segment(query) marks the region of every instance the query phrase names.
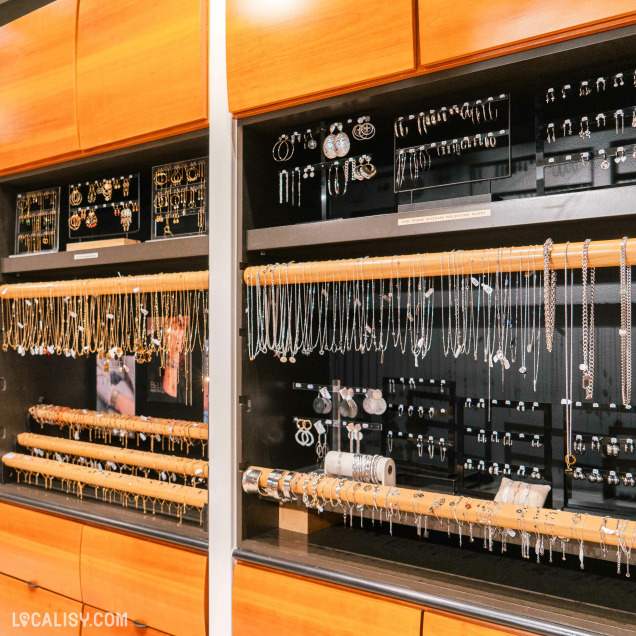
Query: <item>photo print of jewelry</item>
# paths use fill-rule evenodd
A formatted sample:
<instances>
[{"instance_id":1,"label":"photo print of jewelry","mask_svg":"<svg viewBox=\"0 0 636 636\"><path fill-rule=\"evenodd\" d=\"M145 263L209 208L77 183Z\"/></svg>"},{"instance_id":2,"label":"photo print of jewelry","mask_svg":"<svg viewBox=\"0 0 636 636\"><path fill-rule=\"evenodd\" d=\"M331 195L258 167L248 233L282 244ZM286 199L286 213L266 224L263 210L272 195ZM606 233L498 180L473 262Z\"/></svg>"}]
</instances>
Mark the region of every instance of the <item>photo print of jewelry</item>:
<instances>
[{"instance_id":1,"label":"photo print of jewelry","mask_svg":"<svg viewBox=\"0 0 636 636\"><path fill-rule=\"evenodd\" d=\"M15 250L16 254L33 253L44 251L56 251L58 247L58 228L60 197L60 188L49 189L18 194L16 206L16 241Z\"/></svg>"},{"instance_id":2,"label":"photo print of jewelry","mask_svg":"<svg viewBox=\"0 0 636 636\"><path fill-rule=\"evenodd\" d=\"M139 231L139 173L129 175L69 185L69 238L74 239L113 236ZM92 232L95 228L99 228L96 233Z\"/></svg>"},{"instance_id":3,"label":"photo print of jewelry","mask_svg":"<svg viewBox=\"0 0 636 636\"><path fill-rule=\"evenodd\" d=\"M136 277L123 277L9 285L0 287L0 310L2 317L2 351L12 349L20 355L62 355L73 358L95 354L104 361L104 370L108 372L110 363L123 366L123 356L132 355L137 363L149 362L153 356L158 356L162 370L167 373L178 373L180 368L170 369L170 361L184 353L188 362L185 366L186 385L192 387L191 353L197 348L207 354L208 272L185 272Z\"/></svg>"},{"instance_id":4,"label":"photo print of jewelry","mask_svg":"<svg viewBox=\"0 0 636 636\"><path fill-rule=\"evenodd\" d=\"M583 270L585 277L591 267L590 298L594 297L595 262L604 267L619 266L621 311L620 319L622 404L631 404L631 267L627 264L636 259L636 239L554 245L549 238L543 246L527 246L334 261L256 266L245 269L248 353L251 360L270 351L283 362L294 362L299 354L376 351L383 357L389 346L414 357L415 365L429 353L433 338L433 324L441 324L441 345L445 356L468 356L487 365L489 388L493 371L501 371L502 389L506 372L514 368L522 376L531 378L536 392L539 370L543 327L547 352L553 349L555 323L557 271L564 268L566 305L566 406L572 404L574 374L573 357L574 268ZM594 335L589 333L594 311L588 304L586 282L582 307L587 321L578 379L588 395L594 396Z\"/></svg>"},{"instance_id":5,"label":"photo print of jewelry","mask_svg":"<svg viewBox=\"0 0 636 636\"><path fill-rule=\"evenodd\" d=\"M153 229L155 238L203 234L207 233L207 157L153 167L153 205L154 225ZM157 229L157 224L164 224L161 233Z\"/></svg>"},{"instance_id":6,"label":"photo print of jewelry","mask_svg":"<svg viewBox=\"0 0 636 636\"><path fill-rule=\"evenodd\" d=\"M501 137L508 137L508 175L510 170L510 100L507 94L452 105L399 117L394 120L394 192L409 191L458 183L451 174L439 176L439 181L430 181L426 174L434 167L444 163L443 159L451 157L457 162L462 153L472 153L471 164L478 165L481 155L476 151L494 150L499 144L501 150ZM427 139L426 143L413 144L414 138ZM405 148L398 145L404 140L410 140L411 144ZM487 177L465 181L487 180ZM504 163L506 158L498 155ZM497 178L507 175L496 174Z\"/></svg>"},{"instance_id":7,"label":"photo print of jewelry","mask_svg":"<svg viewBox=\"0 0 636 636\"><path fill-rule=\"evenodd\" d=\"M533 550L538 564L546 554L551 564L557 549L561 551L561 560L566 561L566 545L573 541L581 570L585 568L585 543L599 545L603 556L608 556L610 546L616 548L617 574L621 574L622 563L625 563L625 576L630 579L630 565L632 549L636 538L636 522L616 518L549 509L536 504L526 505L531 492L541 486L525 484L525 491L520 502L508 503L507 497L492 500L385 485L364 479L366 471L358 471L353 480L318 472L307 473L251 466L243 473L242 486L244 492L270 498L278 503L302 502L307 508L340 512L352 527L354 510L359 513L362 528L366 512L374 527L376 515L381 525L384 520L388 521L391 536L394 523L414 525L418 537L429 537L429 518L439 531L457 533L459 546L462 547L465 531L470 544L483 539L483 548L493 553L497 541L503 554L508 551L508 538L518 536L521 540L521 557L530 560Z\"/></svg>"}]
</instances>

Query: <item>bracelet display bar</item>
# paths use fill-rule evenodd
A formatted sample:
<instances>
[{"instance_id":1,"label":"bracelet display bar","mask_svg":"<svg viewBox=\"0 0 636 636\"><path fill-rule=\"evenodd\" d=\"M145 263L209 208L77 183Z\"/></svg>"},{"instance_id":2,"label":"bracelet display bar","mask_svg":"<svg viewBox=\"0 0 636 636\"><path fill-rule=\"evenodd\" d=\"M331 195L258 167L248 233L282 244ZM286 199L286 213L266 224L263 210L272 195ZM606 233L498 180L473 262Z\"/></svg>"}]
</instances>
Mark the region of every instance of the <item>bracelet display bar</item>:
<instances>
[{"instance_id":1,"label":"bracelet display bar","mask_svg":"<svg viewBox=\"0 0 636 636\"><path fill-rule=\"evenodd\" d=\"M170 504L177 504L180 521L188 508L195 508L199 510L202 524L203 512L208 500L207 490L183 485L172 484L168 482L138 477L71 464L10 452L1 457L4 465L17 471L19 483L21 472L27 473L29 484L33 475L37 481L39 476L44 477L46 487L55 479L61 480L69 488L71 484L77 489L78 496L82 497L84 486L90 486L102 490L104 499L109 491L122 494L122 504L126 505L131 495L136 504L142 499L144 511L148 500L152 503L153 513L157 502L166 502Z\"/></svg>"},{"instance_id":2,"label":"bracelet display bar","mask_svg":"<svg viewBox=\"0 0 636 636\"><path fill-rule=\"evenodd\" d=\"M312 484L319 477L297 472L298 478L291 480L290 491L302 498L304 481L312 479L310 494L329 503L335 496L339 502L365 507L370 511L381 509L389 513L388 517L398 524L403 516L427 517L445 519L455 523L470 523L482 526L492 526L524 533L570 538L577 541L619 547L624 536L631 537L636 529L636 521L625 521L615 518L530 507L520 508L518 504L497 504L496 513L493 501L405 488L375 485L365 490L366 484L345 479L324 477L316 485ZM282 493L281 485L290 471L275 471L271 469L252 466L244 473L243 490L249 493L257 492L262 496L271 496L272 492ZM259 481L252 486L246 483L246 475ZM339 484L340 488L336 496L335 490Z\"/></svg>"},{"instance_id":3,"label":"bracelet display bar","mask_svg":"<svg viewBox=\"0 0 636 636\"><path fill-rule=\"evenodd\" d=\"M208 462L184 457L167 456L156 453L84 442L30 433L20 433L17 438L20 445L31 450L31 452L44 451L48 455L66 454L81 458L87 458L125 465L131 468L134 472L138 469L149 469L159 472L171 472L186 476L208 478Z\"/></svg>"}]
</instances>

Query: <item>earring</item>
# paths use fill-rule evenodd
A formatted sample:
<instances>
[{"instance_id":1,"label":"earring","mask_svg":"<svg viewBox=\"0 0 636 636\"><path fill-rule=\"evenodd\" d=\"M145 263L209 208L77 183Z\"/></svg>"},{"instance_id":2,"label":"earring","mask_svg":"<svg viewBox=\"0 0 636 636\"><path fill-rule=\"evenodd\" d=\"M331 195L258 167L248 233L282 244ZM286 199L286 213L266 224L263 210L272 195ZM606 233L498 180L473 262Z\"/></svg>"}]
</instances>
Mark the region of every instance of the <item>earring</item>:
<instances>
[{"instance_id":1,"label":"earring","mask_svg":"<svg viewBox=\"0 0 636 636\"><path fill-rule=\"evenodd\" d=\"M88 213L85 221L86 227L92 229L97 226L98 220L95 212L92 208Z\"/></svg>"},{"instance_id":2,"label":"earring","mask_svg":"<svg viewBox=\"0 0 636 636\"><path fill-rule=\"evenodd\" d=\"M72 231L76 231L80 228L81 224L81 218L79 213L81 210L79 209L74 210L72 215L69 219L69 226Z\"/></svg>"},{"instance_id":3,"label":"earring","mask_svg":"<svg viewBox=\"0 0 636 636\"><path fill-rule=\"evenodd\" d=\"M393 444L393 433L394 432L390 431L387 434L387 439L386 437L388 453L389 452L390 454L392 452Z\"/></svg>"},{"instance_id":4,"label":"earring","mask_svg":"<svg viewBox=\"0 0 636 636\"><path fill-rule=\"evenodd\" d=\"M606 87L606 81L604 77L599 77L596 81L597 92L600 92L600 86L602 86L602 90L605 91Z\"/></svg>"},{"instance_id":5,"label":"earring","mask_svg":"<svg viewBox=\"0 0 636 636\"><path fill-rule=\"evenodd\" d=\"M619 118L620 116L621 129L621 133L624 133L624 113L622 109L620 109L615 112L616 133L618 136L618 130Z\"/></svg>"},{"instance_id":6,"label":"earring","mask_svg":"<svg viewBox=\"0 0 636 636\"><path fill-rule=\"evenodd\" d=\"M596 115L597 128L599 128L600 130L601 125L601 121L604 129L606 122L606 117L604 113L600 113Z\"/></svg>"},{"instance_id":7,"label":"earring","mask_svg":"<svg viewBox=\"0 0 636 636\"><path fill-rule=\"evenodd\" d=\"M565 138L566 134L568 135L572 135L572 124L570 119L566 119L563 123L562 128L563 126L563 135Z\"/></svg>"},{"instance_id":8,"label":"earring","mask_svg":"<svg viewBox=\"0 0 636 636\"><path fill-rule=\"evenodd\" d=\"M623 147L619 147L616 152L616 156L614 158L615 163L618 163L625 162L626 158L625 153L625 151Z\"/></svg>"},{"instance_id":9,"label":"earring","mask_svg":"<svg viewBox=\"0 0 636 636\"><path fill-rule=\"evenodd\" d=\"M434 459L434 440L433 436L429 436L428 441L428 452L430 459Z\"/></svg>"},{"instance_id":10,"label":"earring","mask_svg":"<svg viewBox=\"0 0 636 636\"><path fill-rule=\"evenodd\" d=\"M294 150L294 146L287 135L281 135L278 140L275 144L272 151L273 157L275 161L279 162L283 162L288 160L292 157Z\"/></svg>"},{"instance_id":11,"label":"earring","mask_svg":"<svg viewBox=\"0 0 636 636\"><path fill-rule=\"evenodd\" d=\"M335 138L335 149L337 157L343 157L347 155L350 149L350 142L349 138L346 133L343 132L343 127L342 123L338 123L337 126L339 132L338 133Z\"/></svg>"},{"instance_id":12,"label":"earring","mask_svg":"<svg viewBox=\"0 0 636 636\"><path fill-rule=\"evenodd\" d=\"M331 124L330 129L330 133L325 139L323 143L323 151L325 155L328 159L334 159L338 156L336 149L336 136L333 134L336 128L337 124Z\"/></svg>"},{"instance_id":13,"label":"earring","mask_svg":"<svg viewBox=\"0 0 636 636\"><path fill-rule=\"evenodd\" d=\"M376 131L374 126L370 122L370 116L365 116L358 118L357 123L353 128L352 133L353 137L358 140L365 140L370 139L374 136Z\"/></svg>"},{"instance_id":14,"label":"earring","mask_svg":"<svg viewBox=\"0 0 636 636\"><path fill-rule=\"evenodd\" d=\"M603 159L601 163L601 168L604 169L608 169L610 166L610 162L607 157L606 152L603 150L599 150L599 154L603 157Z\"/></svg>"},{"instance_id":15,"label":"earring","mask_svg":"<svg viewBox=\"0 0 636 636\"><path fill-rule=\"evenodd\" d=\"M125 207L120 213L120 221L123 228L125 232L129 232L132 221L132 211L130 207Z\"/></svg>"},{"instance_id":16,"label":"earring","mask_svg":"<svg viewBox=\"0 0 636 636\"><path fill-rule=\"evenodd\" d=\"M70 196L70 201L71 205L76 206L77 206L81 203L82 199L82 195L80 191L79 191L77 187L73 186L73 190Z\"/></svg>"},{"instance_id":17,"label":"earring","mask_svg":"<svg viewBox=\"0 0 636 636\"><path fill-rule=\"evenodd\" d=\"M283 170L279 172L279 203L282 204L283 202L283 181L285 184L285 198L284 200L286 204L288 201L288 192L289 178L289 174L287 170Z\"/></svg>"},{"instance_id":18,"label":"earring","mask_svg":"<svg viewBox=\"0 0 636 636\"><path fill-rule=\"evenodd\" d=\"M624 73L617 73L614 77L614 87L622 86L624 85L623 74Z\"/></svg>"},{"instance_id":19,"label":"earring","mask_svg":"<svg viewBox=\"0 0 636 636\"><path fill-rule=\"evenodd\" d=\"M550 101L554 102L555 100L554 88L549 88L546 93L546 103L549 103Z\"/></svg>"}]
</instances>

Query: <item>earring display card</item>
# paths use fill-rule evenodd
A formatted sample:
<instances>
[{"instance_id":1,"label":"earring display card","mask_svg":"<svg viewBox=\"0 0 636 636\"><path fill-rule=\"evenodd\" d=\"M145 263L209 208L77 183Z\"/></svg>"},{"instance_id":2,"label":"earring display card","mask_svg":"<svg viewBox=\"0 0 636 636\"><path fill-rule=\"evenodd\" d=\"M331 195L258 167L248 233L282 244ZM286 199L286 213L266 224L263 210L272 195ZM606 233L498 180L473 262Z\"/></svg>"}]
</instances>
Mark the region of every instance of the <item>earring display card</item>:
<instances>
[{"instance_id":1,"label":"earring display card","mask_svg":"<svg viewBox=\"0 0 636 636\"><path fill-rule=\"evenodd\" d=\"M78 241L109 237L128 236L138 232L140 227L140 182L139 173L123 176L115 176L93 181L69 185L69 240Z\"/></svg>"},{"instance_id":2,"label":"earring display card","mask_svg":"<svg viewBox=\"0 0 636 636\"><path fill-rule=\"evenodd\" d=\"M54 252L58 250L59 242L59 226L60 188L52 188L43 190L17 194L16 212L15 255L31 254L41 252Z\"/></svg>"},{"instance_id":3,"label":"earring display card","mask_svg":"<svg viewBox=\"0 0 636 636\"><path fill-rule=\"evenodd\" d=\"M153 183L152 198L153 212L152 239L170 238L181 236L201 235L207 233L207 177L208 157L200 158L152 167Z\"/></svg>"},{"instance_id":4,"label":"earring display card","mask_svg":"<svg viewBox=\"0 0 636 636\"><path fill-rule=\"evenodd\" d=\"M511 176L510 97L506 93L479 99L441 107L399 117L394 120L394 192L410 192L423 189L504 178Z\"/></svg>"}]
</instances>

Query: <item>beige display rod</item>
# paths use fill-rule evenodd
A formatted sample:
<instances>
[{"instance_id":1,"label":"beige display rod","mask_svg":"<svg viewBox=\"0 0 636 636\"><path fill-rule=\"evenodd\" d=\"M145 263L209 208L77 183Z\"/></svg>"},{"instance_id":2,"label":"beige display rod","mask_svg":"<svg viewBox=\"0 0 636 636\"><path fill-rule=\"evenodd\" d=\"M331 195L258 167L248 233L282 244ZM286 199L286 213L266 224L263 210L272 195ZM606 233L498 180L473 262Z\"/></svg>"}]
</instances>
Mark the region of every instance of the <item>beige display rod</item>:
<instances>
[{"instance_id":1,"label":"beige display rod","mask_svg":"<svg viewBox=\"0 0 636 636\"><path fill-rule=\"evenodd\" d=\"M110 490L118 491L151 499L161 500L201 509L207 504L208 498L207 489L198 488L162 481L127 475L112 471L102 471L95 469L11 452L3 455L2 460L5 465L15 469L42 476L50 479L55 478L76 483L80 488L79 495L84 485Z\"/></svg>"},{"instance_id":2,"label":"beige display rod","mask_svg":"<svg viewBox=\"0 0 636 636\"><path fill-rule=\"evenodd\" d=\"M0 299L6 299L60 297L83 297L113 294L124 294L200 290L208 290L209 271L196 271L167 274L86 279L63 281L11 284L0 286Z\"/></svg>"},{"instance_id":3,"label":"beige display rod","mask_svg":"<svg viewBox=\"0 0 636 636\"><path fill-rule=\"evenodd\" d=\"M197 422L138 416L105 413L81 409L74 409L51 405L30 406L29 413L38 423L57 425L67 425L73 427L88 427L102 429L123 430L152 435L158 434L162 436L203 440L208 440L208 425L202 422Z\"/></svg>"},{"instance_id":4,"label":"beige display rod","mask_svg":"<svg viewBox=\"0 0 636 636\"><path fill-rule=\"evenodd\" d=\"M315 493L318 497L334 503L338 500L357 505L364 505L370 510L376 507L393 513L393 522L400 523L396 513L426 516L431 520L436 518L466 523L510 529L519 532L535 533L567 539L617 546L625 537L629 548L636 529L636 521L627 521L583 513L579 514L545 508L523 507L518 504L506 504L474 498L404 488L372 485L339 478L325 478L318 481ZM264 493L271 468L251 467L247 470L262 471L258 482ZM300 477L292 482L293 491L298 495L303 495L303 486L308 474L300 473ZM307 493L311 497L317 476L310 476ZM283 483L285 472L277 484L280 493ZM343 484L337 497L336 489L342 480ZM620 522L620 538L617 531Z\"/></svg>"},{"instance_id":5,"label":"beige display rod","mask_svg":"<svg viewBox=\"0 0 636 636\"><path fill-rule=\"evenodd\" d=\"M435 277L450 274L476 274L500 272L535 271L544 269L544 245L522 246L495 248L483 250L456 251L383 257L270 265L247 267L244 273L244 281L248 286L267 285L401 278L428 276ZM588 267L611 267L620 265L622 239L590 242L588 253ZM554 244L549 259L549 267L553 270L564 269L567 245L567 268L582 268L583 242ZM626 243L626 265L636 265L636 239L628 239Z\"/></svg>"},{"instance_id":6,"label":"beige display rod","mask_svg":"<svg viewBox=\"0 0 636 636\"><path fill-rule=\"evenodd\" d=\"M27 448L59 453L128 465L136 467L176 473L189 476L208 477L208 462L201 460L171 456L131 449L118 448L106 445L84 442L30 433L20 433L18 437L18 443Z\"/></svg>"}]
</instances>

